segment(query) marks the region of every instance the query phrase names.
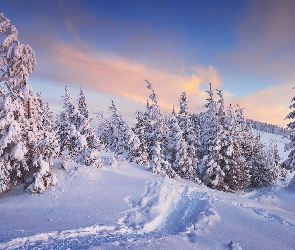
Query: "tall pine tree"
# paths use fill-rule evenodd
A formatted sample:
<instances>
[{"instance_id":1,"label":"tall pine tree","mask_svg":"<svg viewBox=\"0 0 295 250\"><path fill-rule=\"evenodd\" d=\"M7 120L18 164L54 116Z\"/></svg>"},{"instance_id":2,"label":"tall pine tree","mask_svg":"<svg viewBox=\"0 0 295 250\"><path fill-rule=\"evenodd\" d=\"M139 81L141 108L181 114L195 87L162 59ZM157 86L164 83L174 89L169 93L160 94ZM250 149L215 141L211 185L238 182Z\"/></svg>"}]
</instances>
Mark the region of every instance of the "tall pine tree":
<instances>
[{"instance_id":1,"label":"tall pine tree","mask_svg":"<svg viewBox=\"0 0 295 250\"><path fill-rule=\"evenodd\" d=\"M36 67L35 53L30 46L21 44L17 38L18 34L16 27L10 24L10 22L1 12L0 17L0 33L5 37L0 46L0 65L2 73L0 77L0 82L3 82L7 91L1 86L1 90L0 129L0 164L1 172L6 174L0 176L0 192L6 191L13 185L25 180L25 174L29 172L33 174L27 181L27 190L33 193L41 192L50 186L56 184L56 179L52 172L52 159L55 149L48 140L44 142L44 136L47 132L40 122L40 113L38 113L38 98L33 91L31 86L27 82L30 75Z\"/></svg>"},{"instance_id":2,"label":"tall pine tree","mask_svg":"<svg viewBox=\"0 0 295 250\"><path fill-rule=\"evenodd\" d=\"M288 169L295 170L295 119L295 97L293 97L291 101L293 103L288 107L293 110L287 115L285 119L287 119L292 120L287 124L288 134L287 136L290 141L290 142L285 145L285 151L290 151L288 155L288 157L284 162L285 167Z\"/></svg>"}]
</instances>

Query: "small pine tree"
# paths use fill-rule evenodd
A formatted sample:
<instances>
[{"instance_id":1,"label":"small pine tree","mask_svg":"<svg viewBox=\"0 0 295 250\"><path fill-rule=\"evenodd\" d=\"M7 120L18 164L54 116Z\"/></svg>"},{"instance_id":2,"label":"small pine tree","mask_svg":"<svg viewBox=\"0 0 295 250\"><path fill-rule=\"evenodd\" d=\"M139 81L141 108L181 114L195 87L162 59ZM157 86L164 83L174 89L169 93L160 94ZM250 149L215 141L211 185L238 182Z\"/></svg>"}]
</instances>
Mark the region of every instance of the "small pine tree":
<instances>
[{"instance_id":1,"label":"small pine tree","mask_svg":"<svg viewBox=\"0 0 295 250\"><path fill-rule=\"evenodd\" d=\"M112 104L109 108L112 114L109 120L110 124L107 137L108 137L108 148L113 152L114 152L118 159L122 157L124 159L130 161L134 161L134 156L133 152L136 151L139 146L139 140L130 127L117 112L117 109L112 99Z\"/></svg>"},{"instance_id":2,"label":"small pine tree","mask_svg":"<svg viewBox=\"0 0 295 250\"><path fill-rule=\"evenodd\" d=\"M278 152L277 145L275 141L270 141L269 149L264 146L264 148L263 146L260 154L256 155L253 167L251 179L252 180L251 185L253 187L265 187L270 185L273 184L276 179L281 175L282 171L280 165L280 160L281 160Z\"/></svg>"},{"instance_id":3,"label":"small pine tree","mask_svg":"<svg viewBox=\"0 0 295 250\"><path fill-rule=\"evenodd\" d=\"M100 167L102 166L101 160L99 155L99 151L102 147L100 140L96 137L95 131L90 125L90 119L81 114L81 109L85 115L89 114L89 113L85 97L81 89L78 101L80 107L78 107L72 103L72 100L67 88L65 86L65 94L66 95L62 96L64 103L63 110L56 119L55 126L57 132L57 136L59 143L61 151L61 155L62 159L67 160L73 161L79 164L83 164L87 166Z\"/></svg>"},{"instance_id":4,"label":"small pine tree","mask_svg":"<svg viewBox=\"0 0 295 250\"><path fill-rule=\"evenodd\" d=\"M244 153L241 147L241 143L243 139L242 134L239 128L237 119L231 105L230 106L227 111L227 115L223 123L223 134L220 135L222 148L221 151L222 159L220 159L221 163L220 164L224 170L225 175L224 177L224 181L226 189L235 190L242 190L246 188L249 184L250 180L250 167L244 155Z\"/></svg>"},{"instance_id":5,"label":"small pine tree","mask_svg":"<svg viewBox=\"0 0 295 250\"><path fill-rule=\"evenodd\" d=\"M170 153L170 163L174 171L181 177L185 179L189 179L198 183L199 183L198 173L197 168L197 160L194 156L189 154L189 147L185 140L184 140L182 136L182 132L178 124L177 120L175 116L171 115L170 120L170 124L169 128L170 130L169 137L170 139L168 143L168 149Z\"/></svg>"},{"instance_id":6,"label":"small pine tree","mask_svg":"<svg viewBox=\"0 0 295 250\"><path fill-rule=\"evenodd\" d=\"M81 164L85 164L86 166L101 167L102 167L102 163L99 155L99 151L102 150L103 146L101 142L97 136L96 135L94 128L92 128L90 124L91 120L89 116L89 112L87 103L86 98L81 88L80 90L79 97L77 101L78 105L78 109L79 111L77 119L77 125L76 129L79 131L82 136L84 136L87 142L87 146L84 147L80 156L80 159L77 161Z\"/></svg>"},{"instance_id":7,"label":"small pine tree","mask_svg":"<svg viewBox=\"0 0 295 250\"><path fill-rule=\"evenodd\" d=\"M147 129L146 118L144 114L138 110L137 109L136 115L137 113L137 121L133 129L134 134L136 135L139 141L138 146L133 148L132 149L130 155L130 161L149 167L148 150L146 137Z\"/></svg>"},{"instance_id":8,"label":"small pine tree","mask_svg":"<svg viewBox=\"0 0 295 250\"><path fill-rule=\"evenodd\" d=\"M294 118L295 120L295 97L293 97L291 101L293 103L288 107L291 109L293 109L286 117L285 119L288 119L293 120L287 124L288 135L286 136L290 141L290 142L285 144L285 151L290 151L288 155L288 157L284 162L284 164L286 168L291 170L295 170L295 127L295 123Z\"/></svg>"},{"instance_id":9,"label":"small pine tree","mask_svg":"<svg viewBox=\"0 0 295 250\"><path fill-rule=\"evenodd\" d=\"M209 98L205 99L208 101L204 106L208 110L200 115L200 123L201 131L200 140L201 146L199 149L200 156L202 157L202 172L201 174L204 184L210 187L215 188L222 187L224 180L224 172L222 168L219 163L220 154L221 146L221 142L219 136L221 127L220 122L218 115L217 105L213 98L213 91L210 83L210 89L206 92L209 94Z\"/></svg>"},{"instance_id":10,"label":"small pine tree","mask_svg":"<svg viewBox=\"0 0 295 250\"><path fill-rule=\"evenodd\" d=\"M167 159L167 150L165 144L167 141L166 135L168 134L167 132L169 129L165 117L161 114L160 109L157 102L156 95L152 87L152 84L146 80L147 84L148 84L147 88L151 90L152 94L148 97L152 100L152 104L147 103L147 108L145 113L147 128L146 138L148 150L148 155L150 163L151 171L157 174L165 174L171 178L176 177L177 175L171 166Z\"/></svg>"}]
</instances>

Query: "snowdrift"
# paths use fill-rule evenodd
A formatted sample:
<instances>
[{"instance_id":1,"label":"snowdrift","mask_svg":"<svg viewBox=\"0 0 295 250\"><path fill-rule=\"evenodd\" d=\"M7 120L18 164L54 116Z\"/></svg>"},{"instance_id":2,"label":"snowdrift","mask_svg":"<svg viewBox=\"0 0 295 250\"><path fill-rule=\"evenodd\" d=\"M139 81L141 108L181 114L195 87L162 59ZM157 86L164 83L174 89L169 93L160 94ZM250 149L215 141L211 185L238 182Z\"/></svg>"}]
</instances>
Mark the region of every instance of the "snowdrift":
<instances>
[{"instance_id":1,"label":"snowdrift","mask_svg":"<svg viewBox=\"0 0 295 250\"><path fill-rule=\"evenodd\" d=\"M152 174L149 170L142 166L125 162L119 162L117 166L110 166L105 163L103 169L98 169L74 164L70 164L67 171L57 168L60 162L56 159L54 169L59 181L56 186L39 195L30 195L24 192L22 186L17 187L5 194L1 194L0 212L1 216L0 231L0 249L182 249L295 249L295 210L294 187L290 188L288 184L292 176L285 182L279 182L274 186L233 194L215 190L180 179L170 179L166 177ZM263 134L263 141L277 136ZM106 157L102 155L102 161L106 162Z\"/></svg>"}]
</instances>

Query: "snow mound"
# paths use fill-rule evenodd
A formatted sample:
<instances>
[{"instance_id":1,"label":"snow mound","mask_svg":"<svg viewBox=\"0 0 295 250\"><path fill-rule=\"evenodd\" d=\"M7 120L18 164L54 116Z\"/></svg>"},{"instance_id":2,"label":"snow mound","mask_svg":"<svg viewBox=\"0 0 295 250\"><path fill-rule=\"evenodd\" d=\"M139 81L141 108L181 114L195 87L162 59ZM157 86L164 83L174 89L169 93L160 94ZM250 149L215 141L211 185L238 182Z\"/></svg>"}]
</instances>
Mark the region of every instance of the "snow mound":
<instances>
[{"instance_id":1,"label":"snow mound","mask_svg":"<svg viewBox=\"0 0 295 250\"><path fill-rule=\"evenodd\" d=\"M105 165L100 169L83 166L68 162L68 171L59 168L61 161L56 161L53 170L59 181L56 186L38 195L30 195L24 192L21 186L13 188L9 193L1 194L0 214L2 214L0 229L0 249L182 249L294 249L295 243L295 204L294 193L295 179L293 178L289 185L284 184L265 188L249 190L235 194L218 191L180 179L170 179L160 175L154 175L145 167L120 161L114 166ZM108 156L101 154L101 158L104 162Z\"/></svg>"}]
</instances>

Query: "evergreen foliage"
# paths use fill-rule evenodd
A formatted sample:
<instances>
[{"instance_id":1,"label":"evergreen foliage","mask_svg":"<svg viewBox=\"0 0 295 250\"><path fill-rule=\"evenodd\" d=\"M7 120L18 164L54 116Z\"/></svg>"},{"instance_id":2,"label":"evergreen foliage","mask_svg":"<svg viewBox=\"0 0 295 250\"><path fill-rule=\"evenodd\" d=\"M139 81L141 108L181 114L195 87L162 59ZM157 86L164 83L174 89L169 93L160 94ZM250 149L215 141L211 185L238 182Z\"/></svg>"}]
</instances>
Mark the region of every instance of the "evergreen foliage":
<instances>
[{"instance_id":1,"label":"evergreen foliage","mask_svg":"<svg viewBox=\"0 0 295 250\"><path fill-rule=\"evenodd\" d=\"M293 97L291 101L293 103L288 107L293 110L287 115L285 119L289 119L292 121L287 124L288 133L289 132L287 136L290 141L290 142L285 145L285 151L289 151L290 149L287 160L285 160L284 164L288 169L295 170L295 119L295 97Z\"/></svg>"},{"instance_id":2,"label":"evergreen foliage","mask_svg":"<svg viewBox=\"0 0 295 250\"><path fill-rule=\"evenodd\" d=\"M97 137L94 129L90 125L91 119L90 121L88 108L86 100L82 90L80 92L78 102L78 107L72 103L72 100L67 88L65 86L65 93L62 97L64 104L63 109L57 117L55 124L55 129L57 132L57 136L60 147L62 159L67 160L73 161L79 164L82 164L87 166L100 167L102 166L101 160L98 151L102 149L102 145L100 141ZM63 166L66 168L66 165Z\"/></svg>"},{"instance_id":3,"label":"evergreen foliage","mask_svg":"<svg viewBox=\"0 0 295 250\"><path fill-rule=\"evenodd\" d=\"M132 130L118 113L113 101L110 110L113 112L109 120L100 115L99 132L100 137L110 151L114 152L117 157L121 156L125 159L149 167L153 173L166 175L170 177L179 177L191 180L197 183L201 182L210 187L225 191L243 190L248 187L259 187L271 185L281 173L280 160L274 141L268 150L260 141L259 135L254 135L243 114L243 110L238 106L225 108L222 90L217 90L218 101L214 101L214 94L210 83L210 88L207 92L209 96L205 105L208 111L197 114L189 114L185 92L180 96L180 111L176 113L174 107L170 115L162 114L158 104L156 94L151 83L146 80L148 89L152 92L149 97L151 104L147 101L146 112L137 111L137 121Z\"/></svg>"},{"instance_id":4,"label":"evergreen foliage","mask_svg":"<svg viewBox=\"0 0 295 250\"><path fill-rule=\"evenodd\" d=\"M112 152L115 156L109 155L110 164L114 164L120 159L143 165L150 169L153 173L192 180L197 183L203 182L207 186L225 191L242 190L248 187L262 187L270 185L283 173L276 143L272 141L268 149L260 140L260 135L253 133L252 128L262 131L288 136L291 142L286 146L286 150L291 150L288 158L283 164L290 169L295 169L295 121L288 123L288 131L277 126L245 119L242 109L237 105L226 108L222 91L217 89L218 101L214 101L214 92L210 85L207 101L205 105L206 111L199 114L189 114L187 100L185 92L181 94L179 102L179 113L173 106L172 114L162 114L152 83L146 80L147 88L151 91L145 112L137 111L136 123L132 128L119 114L113 100L109 109L112 113L109 118L105 118L102 113L98 113L99 127L97 134L90 124L91 120L85 95L81 88L76 106L66 88L62 99L64 103L62 110L54 122L49 107L40 94L35 94L32 88L27 82L30 75L36 67L35 53L30 46L21 44L17 38L18 34L17 30L4 15L0 12L0 34L5 35L0 47L0 66L2 73L0 77L0 105L0 193L5 192L18 183L26 181L26 189L33 193L40 193L56 183L56 177L52 174L53 158L58 156L64 160L63 165L65 169L67 160L88 166L101 167L102 163L99 154L100 150L105 149ZM286 119L295 119L295 109L287 115ZM289 108L295 108L295 102Z\"/></svg>"},{"instance_id":5,"label":"evergreen foliage","mask_svg":"<svg viewBox=\"0 0 295 250\"><path fill-rule=\"evenodd\" d=\"M0 193L6 191L14 185L20 182L25 182L25 178L29 177L31 172L31 177L26 180L26 184L27 190L33 193L43 192L47 188L56 183L56 177L51 173L52 165L52 159L58 150L54 133L48 129L42 121L41 115L44 102L40 95L36 95L27 81L30 75L36 67L35 54L31 47L27 45L20 44L17 37L18 33L16 27L11 25L9 20L1 12L0 17L0 32L5 37L0 46L0 65L2 72L0 80L5 86L1 86L0 107L0 189Z\"/></svg>"}]
</instances>

